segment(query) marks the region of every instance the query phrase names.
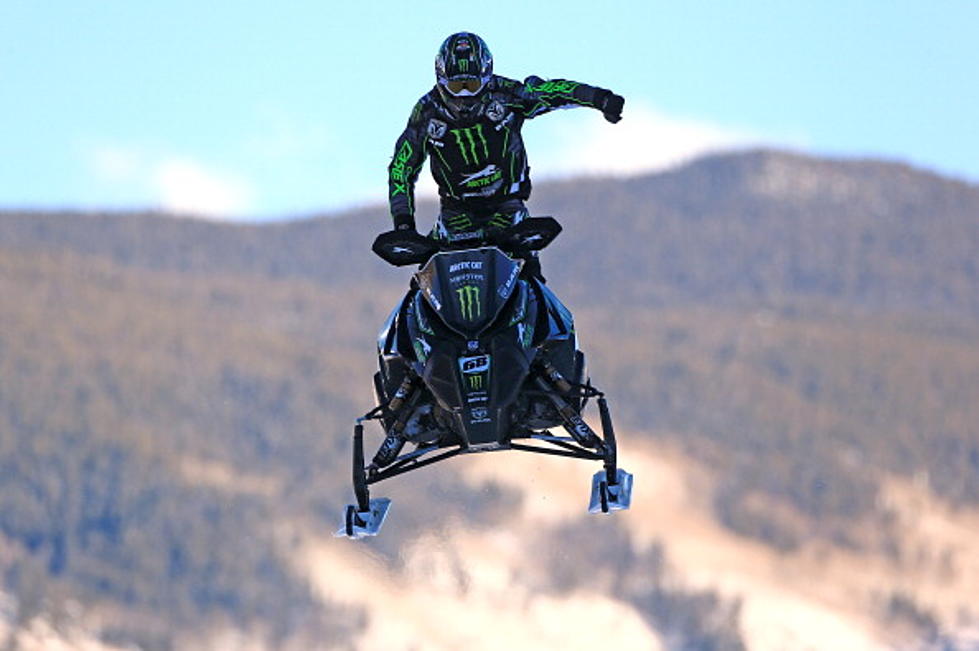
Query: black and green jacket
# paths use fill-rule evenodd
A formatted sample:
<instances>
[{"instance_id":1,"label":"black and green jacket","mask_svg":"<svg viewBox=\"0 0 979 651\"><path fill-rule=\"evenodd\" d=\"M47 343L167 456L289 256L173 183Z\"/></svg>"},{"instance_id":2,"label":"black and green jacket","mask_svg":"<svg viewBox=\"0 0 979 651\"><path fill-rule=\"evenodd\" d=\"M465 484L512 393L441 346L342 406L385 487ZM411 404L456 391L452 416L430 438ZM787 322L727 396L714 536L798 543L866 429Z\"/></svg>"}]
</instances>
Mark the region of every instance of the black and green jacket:
<instances>
[{"instance_id":1,"label":"black and green jacket","mask_svg":"<svg viewBox=\"0 0 979 651\"><path fill-rule=\"evenodd\" d=\"M558 108L580 106L598 107L609 91L569 80L545 80L532 76L521 82L494 75L481 95L479 107L469 119L457 120L444 104L437 88L433 88L416 103L404 131L396 142L393 159L388 169L390 210L396 224L414 224L414 186L426 157L431 159L431 172L437 183L443 204L465 206L475 209L486 208L513 198L526 199L530 192L529 168L521 131L524 121Z\"/></svg>"}]
</instances>

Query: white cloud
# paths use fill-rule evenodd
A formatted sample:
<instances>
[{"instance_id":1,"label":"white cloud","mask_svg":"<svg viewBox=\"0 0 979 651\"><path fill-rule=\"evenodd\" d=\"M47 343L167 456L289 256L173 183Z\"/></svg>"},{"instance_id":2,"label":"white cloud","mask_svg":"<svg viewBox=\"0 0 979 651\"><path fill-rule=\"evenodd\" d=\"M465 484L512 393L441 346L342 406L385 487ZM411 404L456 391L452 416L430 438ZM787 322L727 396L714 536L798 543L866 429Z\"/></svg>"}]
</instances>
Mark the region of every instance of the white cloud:
<instances>
[{"instance_id":1,"label":"white cloud","mask_svg":"<svg viewBox=\"0 0 979 651\"><path fill-rule=\"evenodd\" d=\"M545 116L528 124L524 131L533 170L537 178L588 174L630 175L667 169L712 152L773 143L773 139L741 129L727 127L704 121L668 115L647 105L627 102L623 120L613 126L591 111L574 110Z\"/></svg>"},{"instance_id":2,"label":"white cloud","mask_svg":"<svg viewBox=\"0 0 979 651\"><path fill-rule=\"evenodd\" d=\"M200 215L212 217L242 217L250 206L253 194L252 190L246 182L226 172L209 168L194 160L187 158L170 158L157 162L152 171L151 182L162 208L175 213Z\"/></svg>"},{"instance_id":3,"label":"white cloud","mask_svg":"<svg viewBox=\"0 0 979 651\"><path fill-rule=\"evenodd\" d=\"M226 171L211 167L187 156L157 155L136 147L99 144L88 148L88 160L89 170L106 204L144 205L175 213L215 218L243 218L253 205L254 189L240 177Z\"/></svg>"}]
</instances>

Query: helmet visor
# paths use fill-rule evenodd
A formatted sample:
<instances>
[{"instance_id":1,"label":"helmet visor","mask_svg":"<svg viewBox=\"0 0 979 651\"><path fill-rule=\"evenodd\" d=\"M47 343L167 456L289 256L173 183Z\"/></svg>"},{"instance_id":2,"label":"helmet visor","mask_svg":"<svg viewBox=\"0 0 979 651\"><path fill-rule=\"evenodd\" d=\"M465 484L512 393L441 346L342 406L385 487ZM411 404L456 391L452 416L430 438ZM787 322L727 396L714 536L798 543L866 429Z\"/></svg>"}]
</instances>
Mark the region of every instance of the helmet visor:
<instances>
[{"instance_id":1,"label":"helmet visor","mask_svg":"<svg viewBox=\"0 0 979 651\"><path fill-rule=\"evenodd\" d=\"M484 81L478 78L466 78L460 79L443 80L442 84L450 94L458 97L467 96L472 96L478 94L485 84Z\"/></svg>"}]
</instances>

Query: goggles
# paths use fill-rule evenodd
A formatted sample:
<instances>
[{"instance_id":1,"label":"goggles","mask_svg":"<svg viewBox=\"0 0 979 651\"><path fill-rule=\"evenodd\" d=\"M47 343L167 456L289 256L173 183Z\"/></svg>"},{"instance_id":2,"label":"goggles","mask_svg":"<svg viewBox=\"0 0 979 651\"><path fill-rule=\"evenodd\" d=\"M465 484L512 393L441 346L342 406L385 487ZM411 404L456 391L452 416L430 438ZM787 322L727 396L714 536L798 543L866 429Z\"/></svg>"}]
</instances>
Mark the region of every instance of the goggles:
<instances>
[{"instance_id":1,"label":"goggles","mask_svg":"<svg viewBox=\"0 0 979 651\"><path fill-rule=\"evenodd\" d=\"M458 97L465 96L474 96L481 90L485 84L484 80L477 78L468 78L464 79L442 80L442 84L450 94Z\"/></svg>"}]
</instances>

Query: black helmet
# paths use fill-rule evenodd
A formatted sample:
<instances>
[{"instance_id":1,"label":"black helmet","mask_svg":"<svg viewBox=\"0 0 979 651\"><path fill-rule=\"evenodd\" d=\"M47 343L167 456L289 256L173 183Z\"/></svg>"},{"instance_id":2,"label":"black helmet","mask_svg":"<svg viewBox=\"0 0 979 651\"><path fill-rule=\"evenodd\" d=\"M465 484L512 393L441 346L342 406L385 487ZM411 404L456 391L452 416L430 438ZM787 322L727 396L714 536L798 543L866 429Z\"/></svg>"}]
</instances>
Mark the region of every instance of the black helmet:
<instances>
[{"instance_id":1,"label":"black helmet","mask_svg":"<svg viewBox=\"0 0 979 651\"><path fill-rule=\"evenodd\" d=\"M456 110L468 110L475 102L474 97L478 96L493 76L493 61L491 52L485 42L478 36L470 32L459 32L448 37L442 44L438 52L435 63L438 90L446 104Z\"/></svg>"}]
</instances>

